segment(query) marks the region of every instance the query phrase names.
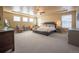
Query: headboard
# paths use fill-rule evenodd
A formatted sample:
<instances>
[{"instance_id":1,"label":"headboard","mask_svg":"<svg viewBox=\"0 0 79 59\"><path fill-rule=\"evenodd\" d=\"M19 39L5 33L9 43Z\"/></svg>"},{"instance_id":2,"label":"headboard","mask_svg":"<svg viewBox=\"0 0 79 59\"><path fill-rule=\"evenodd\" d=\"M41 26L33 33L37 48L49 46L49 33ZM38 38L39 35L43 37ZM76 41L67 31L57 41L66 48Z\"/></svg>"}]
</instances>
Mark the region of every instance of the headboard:
<instances>
[{"instance_id":1,"label":"headboard","mask_svg":"<svg viewBox=\"0 0 79 59\"><path fill-rule=\"evenodd\" d=\"M54 22L45 22L42 24L47 24L45 25L50 24L51 24L55 25L55 29L56 27L56 23Z\"/></svg>"}]
</instances>

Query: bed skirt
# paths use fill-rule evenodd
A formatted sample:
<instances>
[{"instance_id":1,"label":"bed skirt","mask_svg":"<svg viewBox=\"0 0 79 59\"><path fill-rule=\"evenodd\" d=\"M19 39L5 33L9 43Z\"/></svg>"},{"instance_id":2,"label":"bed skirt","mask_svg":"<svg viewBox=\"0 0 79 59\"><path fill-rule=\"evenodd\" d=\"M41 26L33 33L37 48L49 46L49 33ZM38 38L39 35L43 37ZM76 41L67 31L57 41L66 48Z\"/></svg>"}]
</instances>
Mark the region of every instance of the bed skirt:
<instances>
[{"instance_id":1,"label":"bed skirt","mask_svg":"<svg viewBox=\"0 0 79 59\"><path fill-rule=\"evenodd\" d=\"M33 30L33 32L45 35L47 36L51 34L52 33L56 32L56 30L49 32L41 31Z\"/></svg>"}]
</instances>

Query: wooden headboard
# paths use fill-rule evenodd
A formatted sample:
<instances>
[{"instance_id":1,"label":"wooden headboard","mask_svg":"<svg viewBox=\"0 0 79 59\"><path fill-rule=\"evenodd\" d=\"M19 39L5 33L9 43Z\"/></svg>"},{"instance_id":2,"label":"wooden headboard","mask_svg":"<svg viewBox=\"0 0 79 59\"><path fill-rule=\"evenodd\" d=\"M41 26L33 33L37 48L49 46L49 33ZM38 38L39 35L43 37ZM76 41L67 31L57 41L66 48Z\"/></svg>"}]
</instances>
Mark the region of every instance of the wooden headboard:
<instances>
[{"instance_id":1,"label":"wooden headboard","mask_svg":"<svg viewBox=\"0 0 79 59\"><path fill-rule=\"evenodd\" d=\"M51 24L55 25L56 28L56 23L54 22L45 22L42 24Z\"/></svg>"}]
</instances>

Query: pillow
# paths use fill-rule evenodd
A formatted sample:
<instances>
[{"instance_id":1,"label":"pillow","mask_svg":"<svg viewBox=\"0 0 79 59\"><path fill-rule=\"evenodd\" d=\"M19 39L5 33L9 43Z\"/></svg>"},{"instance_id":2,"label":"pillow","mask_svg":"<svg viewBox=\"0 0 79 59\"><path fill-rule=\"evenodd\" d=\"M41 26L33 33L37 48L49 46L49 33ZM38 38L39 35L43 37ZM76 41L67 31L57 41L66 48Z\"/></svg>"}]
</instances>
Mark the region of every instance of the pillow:
<instances>
[{"instance_id":1,"label":"pillow","mask_svg":"<svg viewBox=\"0 0 79 59\"><path fill-rule=\"evenodd\" d=\"M49 27L55 27L55 25L51 24L46 25Z\"/></svg>"}]
</instances>

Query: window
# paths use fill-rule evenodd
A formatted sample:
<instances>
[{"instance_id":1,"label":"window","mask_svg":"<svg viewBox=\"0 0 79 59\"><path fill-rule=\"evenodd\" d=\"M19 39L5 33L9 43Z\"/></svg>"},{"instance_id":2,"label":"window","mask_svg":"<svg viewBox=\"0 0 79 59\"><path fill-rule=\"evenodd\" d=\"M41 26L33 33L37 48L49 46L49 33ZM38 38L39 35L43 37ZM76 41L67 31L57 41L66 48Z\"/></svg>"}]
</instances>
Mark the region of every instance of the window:
<instances>
[{"instance_id":1,"label":"window","mask_svg":"<svg viewBox=\"0 0 79 59\"><path fill-rule=\"evenodd\" d=\"M68 28L69 30L72 26L72 15L66 15L62 16L62 27L64 28Z\"/></svg>"},{"instance_id":2,"label":"window","mask_svg":"<svg viewBox=\"0 0 79 59\"><path fill-rule=\"evenodd\" d=\"M20 17L18 16L14 16L14 21L21 21Z\"/></svg>"},{"instance_id":3,"label":"window","mask_svg":"<svg viewBox=\"0 0 79 59\"><path fill-rule=\"evenodd\" d=\"M28 18L24 17L23 18L23 22L28 22Z\"/></svg>"},{"instance_id":4,"label":"window","mask_svg":"<svg viewBox=\"0 0 79 59\"><path fill-rule=\"evenodd\" d=\"M17 12L21 12L21 7L19 6L14 6L12 9L12 10Z\"/></svg>"},{"instance_id":5,"label":"window","mask_svg":"<svg viewBox=\"0 0 79 59\"><path fill-rule=\"evenodd\" d=\"M33 22L33 18L31 18L30 17L29 22Z\"/></svg>"},{"instance_id":6,"label":"window","mask_svg":"<svg viewBox=\"0 0 79 59\"><path fill-rule=\"evenodd\" d=\"M34 15L33 8L34 7L30 7L29 10L29 15Z\"/></svg>"},{"instance_id":7,"label":"window","mask_svg":"<svg viewBox=\"0 0 79 59\"><path fill-rule=\"evenodd\" d=\"M29 12L28 5L27 7L23 6L22 5L23 10L22 11L23 13L28 14Z\"/></svg>"}]
</instances>

